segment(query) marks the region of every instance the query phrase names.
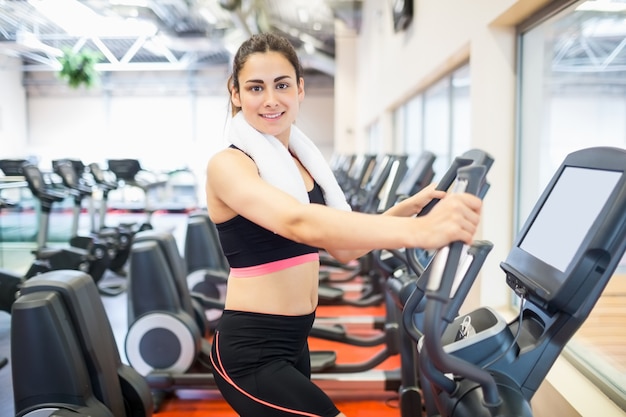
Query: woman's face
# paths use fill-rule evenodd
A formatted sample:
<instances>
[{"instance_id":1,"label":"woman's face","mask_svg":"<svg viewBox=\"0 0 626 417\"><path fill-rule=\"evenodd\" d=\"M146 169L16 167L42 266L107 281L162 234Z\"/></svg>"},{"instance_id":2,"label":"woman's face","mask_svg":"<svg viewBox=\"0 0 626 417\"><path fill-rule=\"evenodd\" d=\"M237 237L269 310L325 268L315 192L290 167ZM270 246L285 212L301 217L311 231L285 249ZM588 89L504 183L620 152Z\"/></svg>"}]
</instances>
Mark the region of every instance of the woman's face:
<instances>
[{"instance_id":1,"label":"woman's face","mask_svg":"<svg viewBox=\"0 0 626 417\"><path fill-rule=\"evenodd\" d=\"M295 69L283 55L277 52L271 51L267 52L250 54L239 73L239 91L232 90L231 99L234 104L241 108L246 121L261 133L273 135L286 144L288 140L291 126L299 113L299 105L304 97L303 79L296 79Z\"/></svg>"}]
</instances>

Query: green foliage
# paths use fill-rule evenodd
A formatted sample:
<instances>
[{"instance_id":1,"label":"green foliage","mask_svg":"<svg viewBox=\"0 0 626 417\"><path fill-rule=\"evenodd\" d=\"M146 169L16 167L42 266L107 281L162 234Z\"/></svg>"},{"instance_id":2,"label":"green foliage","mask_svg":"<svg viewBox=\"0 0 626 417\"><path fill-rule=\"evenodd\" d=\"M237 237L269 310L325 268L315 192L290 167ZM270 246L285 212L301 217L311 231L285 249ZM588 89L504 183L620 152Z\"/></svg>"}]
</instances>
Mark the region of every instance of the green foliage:
<instances>
[{"instance_id":1,"label":"green foliage","mask_svg":"<svg viewBox=\"0 0 626 417\"><path fill-rule=\"evenodd\" d=\"M63 51L63 56L58 59L62 66L58 74L60 78L66 81L71 88L78 88L82 85L89 88L96 84L99 79L99 75L94 66L101 60L102 56L100 53L89 50L82 50L76 53L68 49Z\"/></svg>"}]
</instances>

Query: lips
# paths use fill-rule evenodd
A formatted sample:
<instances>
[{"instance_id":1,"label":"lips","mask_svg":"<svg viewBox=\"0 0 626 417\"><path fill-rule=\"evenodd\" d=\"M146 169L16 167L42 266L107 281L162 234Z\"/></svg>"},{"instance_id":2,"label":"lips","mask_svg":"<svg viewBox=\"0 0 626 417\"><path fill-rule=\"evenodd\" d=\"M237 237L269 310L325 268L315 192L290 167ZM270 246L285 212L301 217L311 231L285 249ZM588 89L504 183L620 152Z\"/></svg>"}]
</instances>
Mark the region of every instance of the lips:
<instances>
[{"instance_id":1,"label":"lips","mask_svg":"<svg viewBox=\"0 0 626 417\"><path fill-rule=\"evenodd\" d=\"M285 113L281 112L280 113L264 114L263 114L260 116L266 119L271 119L269 120L277 119Z\"/></svg>"}]
</instances>

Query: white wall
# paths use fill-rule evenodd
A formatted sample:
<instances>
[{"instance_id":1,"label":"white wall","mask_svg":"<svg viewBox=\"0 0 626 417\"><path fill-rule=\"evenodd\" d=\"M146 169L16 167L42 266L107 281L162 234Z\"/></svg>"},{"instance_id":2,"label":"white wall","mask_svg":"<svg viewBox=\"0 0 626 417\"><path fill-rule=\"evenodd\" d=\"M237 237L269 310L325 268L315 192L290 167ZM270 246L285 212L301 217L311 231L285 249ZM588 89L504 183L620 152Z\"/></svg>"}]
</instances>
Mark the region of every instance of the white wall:
<instances>
[{"instance_id":1,"label":"white wall","mask_svg":"<svg viewBox=\"0 0 626 417\"><path fill-rule=\"evenodd\" d=\"M200 204L204 204L205 165L211 155L228 144L222 138L230 110L226 86L227 73L215 83L219 85L218 92L204 92L200 94L165 88L128 89L128 95L118 89L111 92L105 86L90 90L69 91L62 88L50 88L44 93L33 93L28 99L25 113L28 117L29 134L23 147L17 148L16 152L39 157L41 169L50 168L50 160L62 158L80 159L86 164L98 161L104 168L107 159L122 158L140 159L143 168L156 171L163 171L186 167L192 170L197 178ZM305 84L306 96L297 122L320 147L328 158L333 151L334 101L332 89L318 87L314 84L307 89ZM123 75L125 85L141 85L143 80L156 78L151 74L133 73ZM47 76L39 74L38 79Z\"/></svg>"},{"instance_id":2,"label":"white wall","mask_svg":"<svg viewBox=\"0 0 626 417\"><path fill-rule=\"evenodd\" d=\"M27 131L26 95L21 82L22 76L20 60L3 55L0 55L0 159L12 158L20 152L26 141Z\"/></svg>"}]
</instances>

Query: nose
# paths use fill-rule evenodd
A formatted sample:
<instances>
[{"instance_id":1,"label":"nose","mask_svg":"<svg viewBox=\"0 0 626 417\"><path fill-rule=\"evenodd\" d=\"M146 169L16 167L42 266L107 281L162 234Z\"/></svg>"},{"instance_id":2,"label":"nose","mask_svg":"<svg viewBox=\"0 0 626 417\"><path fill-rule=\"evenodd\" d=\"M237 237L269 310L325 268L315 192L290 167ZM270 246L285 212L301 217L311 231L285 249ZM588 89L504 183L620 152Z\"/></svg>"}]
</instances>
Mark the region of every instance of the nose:
<instances>
[{"instance_id":1,"label":"nose","mask_svg":"<svg viewBox=\"0 0 626 417\"><path fill-rule=\"evenodd\" d=\"M264 106L269 108L271 107L275 107L278 103L277 104L276 94L274 90L272 89L266 89L265 92L266 92L265 97Z\"/></svg>"}]
</instances>

